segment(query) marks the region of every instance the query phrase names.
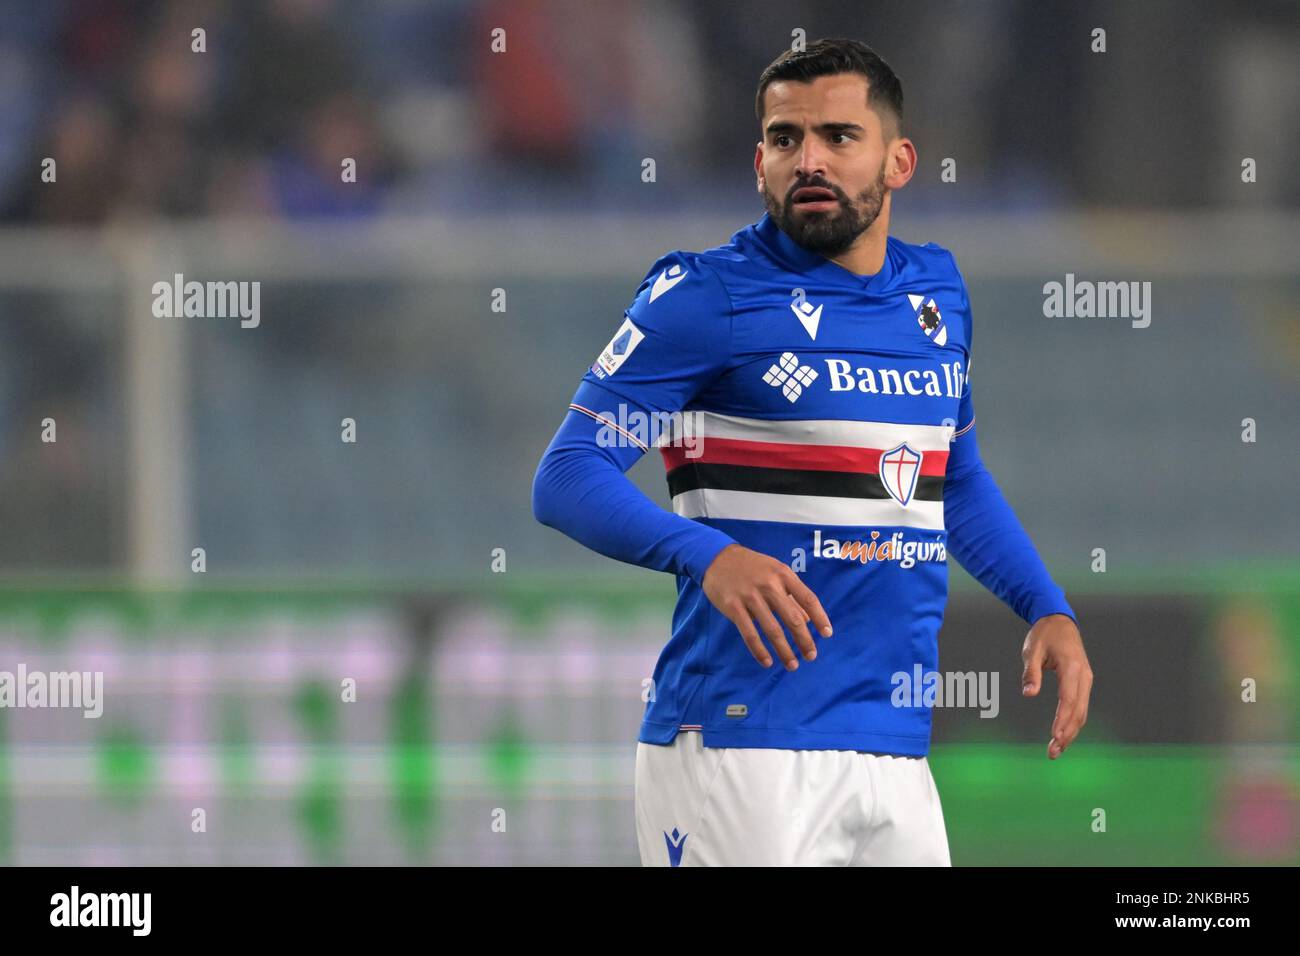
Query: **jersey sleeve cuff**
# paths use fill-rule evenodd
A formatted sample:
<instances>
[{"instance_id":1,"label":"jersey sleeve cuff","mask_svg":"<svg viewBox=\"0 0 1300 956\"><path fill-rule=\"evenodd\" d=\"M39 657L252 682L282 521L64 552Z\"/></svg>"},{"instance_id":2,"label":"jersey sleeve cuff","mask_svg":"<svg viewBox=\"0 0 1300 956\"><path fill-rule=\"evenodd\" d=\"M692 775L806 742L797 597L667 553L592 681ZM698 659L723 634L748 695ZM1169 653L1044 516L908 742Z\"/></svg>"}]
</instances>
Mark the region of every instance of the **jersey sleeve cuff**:
<instances>
[{"instance_id":1,"label":"jersey sleeve cuff","mask_svg":"<svg viewBox=\"0 0 1300 956\"><path fill-rule=\"evenodd\" d=\"M1031 604L1024 618L1031 627L1041 618L1053 614L1062 614L1071 618L1078 627L1078 617L1065 599L1064 594L1058 589L1057 593L1036 598Z\"/></svg>"},{"instance_id":2,"label":"jersey sleeve cuff","mask_svg":"<svg viewBox=\"0 0 1300 956\"><path fill-rule=\"evenodd\" d=\"M723 549L737 542L725 533L709 526L696 522L700 530L699 538L681 553L680 565L683 572L702 587L705 574L709 567Z\"/></svg>"}]
</instances>

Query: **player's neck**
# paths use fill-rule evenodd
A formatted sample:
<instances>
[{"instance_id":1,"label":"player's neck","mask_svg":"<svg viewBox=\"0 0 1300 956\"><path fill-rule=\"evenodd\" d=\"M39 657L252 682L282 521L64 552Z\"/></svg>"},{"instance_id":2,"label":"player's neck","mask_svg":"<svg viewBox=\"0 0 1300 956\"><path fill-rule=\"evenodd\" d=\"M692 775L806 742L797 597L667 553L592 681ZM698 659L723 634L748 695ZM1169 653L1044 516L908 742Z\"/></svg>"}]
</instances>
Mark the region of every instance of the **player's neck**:
<instances>
[{"instance_id":1,"label":"player's neck","mask_svg":"<svg viewBox=\"0 0 1300 956\"><path fill-rule=\"evenodd\" d=\"M852 273L863 276L876 275L883 267L887 247L888 229L888 210L884 209L873 224L865 232L861 234L850 249L838 256L830 258L834 262Z\"/></svg>"}]
</instances>

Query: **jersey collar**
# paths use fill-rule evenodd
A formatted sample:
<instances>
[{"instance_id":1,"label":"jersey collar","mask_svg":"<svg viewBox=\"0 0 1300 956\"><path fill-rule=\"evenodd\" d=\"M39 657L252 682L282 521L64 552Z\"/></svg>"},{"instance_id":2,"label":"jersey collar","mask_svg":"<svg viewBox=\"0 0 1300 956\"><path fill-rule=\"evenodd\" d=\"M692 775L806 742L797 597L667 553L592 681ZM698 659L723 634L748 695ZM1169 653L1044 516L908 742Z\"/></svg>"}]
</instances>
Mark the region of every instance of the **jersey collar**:
<instances>
[{"instance_id":1,"label":"jersey collar","mask_svg":"<svg viewBox=\"0 0 1300 956\"><path fill-rule=\"evenodd\" d=\"M868 291L875 291L885 286L894 277L895 269L891 254L892 238L887 241L886 253L881 270L873 275L858 275L821 255L799 245L777 226L767 212L753 227L759 240L779 262L788 267L790 271L824 281Z\"/></svg>"}]
</instances>

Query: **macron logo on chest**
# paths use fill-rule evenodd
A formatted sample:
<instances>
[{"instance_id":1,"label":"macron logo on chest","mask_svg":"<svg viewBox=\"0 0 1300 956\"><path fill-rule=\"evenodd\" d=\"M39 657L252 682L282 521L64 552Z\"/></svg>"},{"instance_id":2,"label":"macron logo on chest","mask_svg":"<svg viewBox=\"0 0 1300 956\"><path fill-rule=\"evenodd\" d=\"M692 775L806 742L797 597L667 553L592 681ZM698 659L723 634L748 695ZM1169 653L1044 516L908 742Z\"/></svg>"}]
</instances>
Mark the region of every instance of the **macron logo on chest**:
<instances>
[{"instance_id":1,"label":"macron logo on chest","mask_svg":"<svg viewBox=\"0 0 1300 956\"><path fill-rule=\"evenodd\" d=\"M811 339L816 339L816 328L822 319L822 305L813 309L813 303L808 301L802 289L795 289L793 294L794 302L790 303L790 308Z\"/></svg>"},{"instance_id":2,"label":"macron logo on chest","mask_svg":"<svg viewBox=\"0 0 1300 956\"><path fill-rule=\"evenodd\" d=\"M822 312L823 306L819 305L814 309L812 305L800 295L798 300L791 303L790 307L809 335L811 339L815 340ZM795 290L800 293L803 290Z\"/></svg>"}]
</instances>

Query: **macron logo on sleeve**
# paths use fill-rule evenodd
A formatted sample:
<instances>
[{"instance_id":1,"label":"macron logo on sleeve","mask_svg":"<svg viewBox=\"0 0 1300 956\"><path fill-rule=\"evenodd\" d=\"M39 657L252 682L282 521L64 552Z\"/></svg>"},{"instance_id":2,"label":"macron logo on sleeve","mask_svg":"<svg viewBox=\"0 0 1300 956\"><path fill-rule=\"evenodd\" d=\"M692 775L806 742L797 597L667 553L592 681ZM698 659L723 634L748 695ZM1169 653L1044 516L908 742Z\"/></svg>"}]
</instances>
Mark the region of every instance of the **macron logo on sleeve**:
<instances>
[{"instance_id":1,"label":"macron logo on sleeve","mask_svg":"<svg viewBox=\"0 0 1300 956\"><path fill-rule=\"evenodd\" d=\"M664 270L656 280L652 288L649 303L653 303L658 297L675 287L688 273L679 265L675 265L668 269Z\"/></svg>"}]
</instances>

